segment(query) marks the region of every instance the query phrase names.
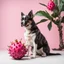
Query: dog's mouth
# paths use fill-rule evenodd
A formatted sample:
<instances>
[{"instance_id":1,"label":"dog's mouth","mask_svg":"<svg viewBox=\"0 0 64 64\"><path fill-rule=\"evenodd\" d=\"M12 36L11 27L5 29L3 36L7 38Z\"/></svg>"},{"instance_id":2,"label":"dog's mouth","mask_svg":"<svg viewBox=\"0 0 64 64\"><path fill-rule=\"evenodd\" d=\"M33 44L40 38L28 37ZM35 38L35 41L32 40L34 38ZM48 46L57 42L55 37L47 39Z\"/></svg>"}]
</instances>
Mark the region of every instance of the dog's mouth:
<instances>
[{"instance_id":1,"label":"dog's mouth","mask_svg":"<svg viewBox=\"0 0 64 64\"><path fill-rule=\"evenodd\" d=\"M21 24L22 28L23 26L27 27L31 24L27 23L25 26L25 23L24 25L22 21Z\"/></svg>"},{"instance_id":2,"label":"dog's mouth","mask_svg":"<svg viewBox=\"0 0 64 64\"><path fill-rule=\"evenodd\" d=\"M27 28L29 25L26 25Z\"/></svg>"},{"instance_id":3,"label":"dog's mouth","mask_svg":"<svg viewBox=\"0 0 64 64\"><path fill-rule=\"evenodd\" d=\"M22 22L21 21L21 26L26 28L26 29L30 30L32 26L32 21L30 20L26 21L24 22L26 23Z\"/></svg>"},{"instance_id":4,"label":"dog's mouth","mask_svg":"<svg viewBox=\"0 0 64 64\"><path fill-rule=\"evenodd\" d=\"M28 23L24 26L28 27L30 24L31 23Z\"/></svg>"}]
</instances>

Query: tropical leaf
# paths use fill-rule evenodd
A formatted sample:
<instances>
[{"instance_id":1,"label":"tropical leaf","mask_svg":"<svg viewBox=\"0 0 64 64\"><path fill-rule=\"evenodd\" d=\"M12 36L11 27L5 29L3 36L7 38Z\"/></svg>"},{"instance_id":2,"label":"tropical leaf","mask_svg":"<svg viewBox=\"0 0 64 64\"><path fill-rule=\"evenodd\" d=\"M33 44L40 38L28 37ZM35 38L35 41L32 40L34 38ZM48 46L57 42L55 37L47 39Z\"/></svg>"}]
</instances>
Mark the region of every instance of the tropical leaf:
<instances>
[{"instance_id":1,"label":"tropical leaf","mask_svg":"<svg viewBox=\"0 0 64 64\"><path fill-rule=\"evenodd\" d=\"M52 18L49 14L48 12L44 11L37 11L35 15L42 16L43 16L49 19L50 20L52 20Z\"/></svg>"},{"instance_id":2,"label":"tropical leaf","mask_svg":"<svg viewBox=\"0 0 64 64\"><path fill-rule=\"evenodd\" d=\"M59 10L61 11L63 4L64 3L60 3L59 6Z\"/></svg>"},{"instance_id":3,"label":"tropical leaf","mask_svg":"<svg viewBox=\"0 0 64 64\"><path fill-rule=\"evenodd\" d=\"M62 1L63 0L59 0L60 4Z\"/></svg>"},{"instance_id":4,"label":"tropical leaf","mask_svg":"<svg viewBox=\"0 0 64 64\"><path fill-rule=\"evenodd\" d=\"M46 7L48 6L42 3L38 3L41 5Z\"/></svg>"},{"instance_id":5,"label":"tropical leaf","mask_svg":"<svg viewBox=\"0 0 64 64\"><path fill-rule=\"evenodd\" d=\"M54 2L58 7L58 0L54 0Z\"/></svg>"},{"instance_id":6,"label":"tropical leaf","mask_svg":"<svg viewBox=\"0 0 64 64\"><path fill-rule=\"evenodd\" d=\"M64 11L64 5L63 3L61 11Z\"/></svg>"},{"instance_id":7,"label":"tropical leaf","mask_svg":"<svg viewBox=\"0 0 64 64\"><path fill-rule=\"evenodd\" d=\"M61 1L59 5L59 9L60 11L64 11L64 1L62 0Z\"/></svg>"},{"instance_id":8,"label":"tropical leaf","mask_svg":"<svg viewBox=\"0 0 64 64\"><path fill-rule=\"evenodd\" d=\"M55 11L50 15L55 18L58 17L59 13L57 10L53 10Z\"/></svg>"},{"instance_id":9,"label":"tropical leaf","mask_svg":"<svg viewBox=\"0 0 64 64\"><path fill-rule=\"evenodd\" d=\"M58 13L59 11L59 6L56 5L55 8L54 12L56 10Z\"/></svg>"},{"instance_id":10,"label":"tropical leaf","mask_svg":"<svg viewBox=\"0 0 64 64\"><path fill-rule=\"evenodd\" d=\"M60 0L62 1L63 4L64 2L64 0Z\"/></svg>"},{"instance_id":11,"label":"tropical leaf","mask_svg":"<svg viewBox=\"0 0 64 64\"><path fill-rule=\"evenodd\" d=\"M52 22L50 22L47 27L48 27L49 30L51 30L52 26Z\"/></svg>"},{"instance_id":12,"label":"tropical leaf","mask_svg":"<svg viewBox=\"0 0 64 64\"><path fill-rule=\"evenodd\" d=\"M57 19L54 23L58 26L60 21L58 20Z\"/></svg>"},{"instance_id":13,"label":"tropical leaf","mask_svg":"<svg viewBox=\"0 0 64 64\"><path fill-rule=\"evenodd\" d=\"M63 3L60 3L59 8L61 11L63 4Z\"/></svg>"},{"instance_id":14,"label":"tropical leaf","mask_svg":"<svg viewBox=\"0 0 64 64\"><path fill-rule=\"evenodd\" d=\"M41 23L44 22L45 22L49 19L42 19L41 21L36 23L36 25Z\"/></svg>"}]
</instances>

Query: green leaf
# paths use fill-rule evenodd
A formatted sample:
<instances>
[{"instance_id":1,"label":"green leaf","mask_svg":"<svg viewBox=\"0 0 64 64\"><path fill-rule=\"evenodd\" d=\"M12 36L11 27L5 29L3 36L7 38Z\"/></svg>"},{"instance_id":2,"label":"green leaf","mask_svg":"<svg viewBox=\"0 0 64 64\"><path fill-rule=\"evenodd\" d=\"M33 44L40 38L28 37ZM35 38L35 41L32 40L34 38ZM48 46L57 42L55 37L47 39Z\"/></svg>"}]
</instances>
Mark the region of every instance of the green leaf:
<instances>
[{"instance_id":1,"label":"green leaf","mask_svg":"<svg viewBox=\"0 0 64 64\"><path fill-rule=\"evenodd\" d=\"M64 2L64 0L60 0L62 1L63 4Z\"/></svg>"},{"instance_id":2,"label":"green leaf","mask_svg":"<svg viewBox=\"0 0 64 64\"><path fill-rule=\"evenodd\" d=\"M51 21L48 25L48 29L51 30L52 26L52 22Z\"/></svg>"},{"instance_id":3,"label":"green leaf","mask_svg":"<svg viewBox=\"0 0 64 64\"><path fill-rule=\"evenodd\" d=\"M60 21L58 20L57 19L54 23L58 26Z\"/></svg>"},{"instance_id":4,"label":"green leaf","mask_svg":"<svg viewBox=\"0 0 64 64\"><path fill-rule=\"evenodd\" d=\"M62 1L59 5L59 10L61 11L63 5Z\"/></svg>"},{"instance_id":5,"label":"green leaf","mask_svg":"<svg viewBox=\"0 0 64 64\"><path fill-rule=\"evenodd\" d=\"M59 12L59 8L56 4L54 12L56 10L58 12Z\"/></svg>"},{"instance_id":6,"label":"green leaf","mask_svg":"<svg viewBox=\"0 0 64 64\"><path fill-rule=\"evenodd\" d=\"M42 3L38 3L41 5L46 7L48 6Z\"/></svg>"},{"instance_id":7,"label":"green leaf","mask_svg":"<svg viewBox=\"0 0 64 64\"><path fill-rule=\"evenodd\" d=\"M52 18L49 14L48 12L44 11L37 11L35 15L42 16L43 16L49 19L50 20L52 20Z\"/></svg>"},{"instance_id":8,"label":"green leaf","mask_svg":"<svg viewBox=\"0 0 64 64\"><path fill-rule=\"evenodd\" d=\"M61 11L64 11L64 5L63 3Z\"/></svg>"},{"instance_id":9,"label":"green leaf","mask_svg":"<svg viewBox=\"0 0 64 64\"><path fill-rule=\"evenodd\" d=\"M59 13L57 10L53 10L55 11L50 15L55 18L58 17Z\"/></svg>"},{"instance_id":10,"label":"green leaf","mask_svg":"<svg viewBox=\"0 0 64 64\"><path fill-rule=\"evenodd\" d=\"M36 23L36 25L41 23L44 22L45 22L49 19L42 19L41 21Z\"/></svg>"},{"instance_id":11,"label":"green leaf","mask_svg":"<svg viewBox=\"0 0 64 64\"><path fill-rule=\"evenodd\" d=\"M58 0L54 0L54 2L58 7Z\"/></svg>"},{"instance_id":12,"label":"green leaf","mask_svg":"<svg viewBox=\"0 0 64 64\"><path fill-rule=\"evenodd\" d=\"M64 17L63 15L61 22L62 23L64 23Z\"/></svg>"},{"instance_id":13,"label":"green leaf","mask_svg":"<svg viewBox=\"0 0 64 64\"><path fill-rule=\"evenodd\" d=\"M60 4L62 1L63 0L59 0Z\"/></svg>"},{"instance_id":14,"label":"green leaf","mask_svg":"<svg viewBox=\"0 0 64 64\"><path fill-rule=\"evenodd\" d=\"M60 11L64 11L64 1L62 0L60 4L59 5L59 9Z\"/></svg>"}]
</instances>

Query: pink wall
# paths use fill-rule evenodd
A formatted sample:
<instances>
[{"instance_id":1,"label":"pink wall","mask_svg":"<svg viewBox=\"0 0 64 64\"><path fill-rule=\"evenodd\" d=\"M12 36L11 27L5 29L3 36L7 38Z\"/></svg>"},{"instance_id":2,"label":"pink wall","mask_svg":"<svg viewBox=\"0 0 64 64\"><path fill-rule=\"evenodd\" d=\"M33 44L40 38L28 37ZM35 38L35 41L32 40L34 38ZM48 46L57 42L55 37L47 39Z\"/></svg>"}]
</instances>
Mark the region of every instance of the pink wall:
<instances>
[{"instance_id":1,"label":"pink wall","mask_svg":"<svg viewBox=\"0 0 64 64\"><path fill-rule=\"evenodd\" d=\"M34 14L37 10L43 9L41 10L45 10L46 8L41 6L40 4L39 6L39 2L46 3L50 0L0 0L0 50L4 50L7 49L7 45L9 45L11 41L14 41L16 39L21 39L22 37L22 41L25 42L23 34L24 32L24 28L22 28L20 24L21 20L20 21L21 17L21 11L25 13L26 14L31 10L33 10ZM44 34L47 39L47 40L49 43L49 45L51 48L58 47L59 43L59 38L58 34L57 27L53 24L52 30L50 31L48 30L47 25L49 22L48 20L48 22L38 25L38 26L43 34ZM40 17L36 17L34 18L35 22L38 22L40 19Z\"/></svg>"}]
</instances>

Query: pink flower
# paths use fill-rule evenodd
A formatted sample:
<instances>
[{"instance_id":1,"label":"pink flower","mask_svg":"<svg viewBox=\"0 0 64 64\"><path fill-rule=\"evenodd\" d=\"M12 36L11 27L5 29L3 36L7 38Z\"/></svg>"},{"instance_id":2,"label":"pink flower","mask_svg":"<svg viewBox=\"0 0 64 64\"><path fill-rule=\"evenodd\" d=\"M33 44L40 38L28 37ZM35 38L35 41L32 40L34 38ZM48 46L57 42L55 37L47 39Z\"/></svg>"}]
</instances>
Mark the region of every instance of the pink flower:
<instances>
[{"instance_id":1,"label":"pink flower","mask_svg":"<svg viewBox=\"0 0 64 64\"><path fill-rule=\"evenodd\" d=\"M52 11L55 9L55 3L51 0L48 2L47 8Z\"/></svg>"}]
</instances>

